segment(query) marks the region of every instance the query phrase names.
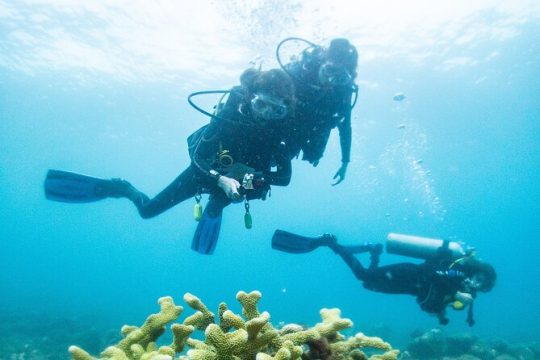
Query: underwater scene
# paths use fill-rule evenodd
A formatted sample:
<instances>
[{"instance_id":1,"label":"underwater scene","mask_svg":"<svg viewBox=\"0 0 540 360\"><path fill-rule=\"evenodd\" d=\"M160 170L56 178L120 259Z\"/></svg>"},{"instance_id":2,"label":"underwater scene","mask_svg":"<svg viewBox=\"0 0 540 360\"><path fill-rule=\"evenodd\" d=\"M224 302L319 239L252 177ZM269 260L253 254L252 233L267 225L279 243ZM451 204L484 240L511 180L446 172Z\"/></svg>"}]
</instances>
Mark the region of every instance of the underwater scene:
<instances>
[{"instance_id":1,"label":"underwater scene","mask_svg":"<svg viewBox=\"0 0 540 360\"><path fill-rule=\"evenodd\" d=\"M540 360L540 216L540 2L532 0L410 1L235 0L157 1L0 0L0 233L0 360L76 359L205 360L331 359L372 360Z\"/></svg>"}]
</instances>

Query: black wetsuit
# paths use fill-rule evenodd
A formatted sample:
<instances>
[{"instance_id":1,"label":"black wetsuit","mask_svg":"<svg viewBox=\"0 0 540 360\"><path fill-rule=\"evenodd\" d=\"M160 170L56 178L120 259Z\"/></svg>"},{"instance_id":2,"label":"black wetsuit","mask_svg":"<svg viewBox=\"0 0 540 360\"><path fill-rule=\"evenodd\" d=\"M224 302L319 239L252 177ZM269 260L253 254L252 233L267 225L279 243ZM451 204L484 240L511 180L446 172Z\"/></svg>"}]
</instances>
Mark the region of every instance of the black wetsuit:
<instances>
[{"instance_id":1,"label":"black wetsuit","mask_svg":"<svg viewBox=\"0 0 540 360\"><path fill-rule=\"evenodd\" d=\"M288 141L291 157L297 157L301 149L303 153L302 159L316 165L323 155L332 129L338 127L340 139L342 162L346 163L350 162L351 140L352 135L351 122L351 100L355 85L347 85L335 87L326 87L318 86L318 65L313 64L307 68L302 61L289 63L286 67L295 84L297 102L292 129Z\"/></svg>"},{"instance_id":2,"label":"black wetsuit","mask_svg":"<svg viewBox=\"0 0 540 360\"><path fill-rule=\"evenodd\" d=\"M362 265L351 251L345 246L337 245L331 248L342 257L358 279L362 281L365 289L390 294L406 294L413 295L423 311L437 315L440 324L447 324L448 320L445 316L445 308L454 300L454 296L462 287L462 282L465 276L460 270L459 264L452 267L452 271L448 271L454 260L448 252L441 249L440 254L420 264L408 263L400 263L383 266L378 266L378 259L367 268ZM475 324L472 315L472 304L470 304L468 318L469 325Z\"/></svg>"},{"instance_id":3,"label":"black wetsuit","mask_svg":"<svg viewBox=\"0 0 540 360\"><path fill-rule=\"evenodd\" d=\"M263 126L255 126L250 114L249 107L243 103L243 93L240 86L232 89L228 100L219 114L219 118L212 118L211 122L195 132L188 139L188 144L191 163L171 184L152 199L133 187L127 197L131 199L144 219L158 215L183 201L200 193L210 193L210 200L207 206L210 215L215 216L232 202L217 185L217 177L211 174L212 169L223 175L234 177L241 182L243 174L230 174L230 169L238 169L236 165L243 164L263 176L264 182L260 187L245 194L248 199L264 198L271 185L287 186L291 177L291 165L283 144L283 126L270 124Z\"/></svg>"}]
</instances>

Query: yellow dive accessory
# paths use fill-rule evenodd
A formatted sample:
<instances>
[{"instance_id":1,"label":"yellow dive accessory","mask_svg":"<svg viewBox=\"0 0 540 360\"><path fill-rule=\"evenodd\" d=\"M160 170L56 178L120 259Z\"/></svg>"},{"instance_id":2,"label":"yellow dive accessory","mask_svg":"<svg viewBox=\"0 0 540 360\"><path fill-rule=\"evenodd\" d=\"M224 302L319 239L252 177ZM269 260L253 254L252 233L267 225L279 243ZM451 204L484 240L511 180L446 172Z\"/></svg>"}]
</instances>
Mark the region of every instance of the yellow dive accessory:
<instances>
[{"instance_id":1,"label":"yellow dive accessory","mask_svg":"<svg viewBox=\"0 0 540 360\"><path fill-rule=\"evenodd\" d=\"M230 167L234 164L234 160L232 156L230 155L230 151L226 149L223 149L222 143L220 141L219 147L219 151L217 154L217 159L218 161L221 166L226 168Z\"/></svg>"},{"instance_id":2,"label":"yellow dive accessory","mask_svg":"<svg viewBox=\"0 0 540 360\"><path fill-rule=\"evenodd\" d=\"M203 211L202 205L200 204L201 198L202 198L200 194L196 194L195 197L196 203L194 206L194 213L193 211L195 221L200 221L202 217Z\"/></svg>"},{"instance_id":3,"label":"yellow dive accessory","mask_svg":"<svg viewBox=\"0 0 540 360\"><path fill-rule=\"evenodd\" d=\"M221 166L226 167L226 168L232 166L232 165L234 162L234 161L233 157L229 154L229 150L223 150L218 153L218 160Z\"/></svg>"},{"instance_id":4,"label":"yellow dive accessory","mask_svg":"<svg viewBox=\"0 0 540 360\"><path fill-rule=\"evenodd\" d=\"M459 311L464 309L465 307L465 306L461 301L457 300L455 300L451 305L453 309Z\"/></svg>"}]
</instances>

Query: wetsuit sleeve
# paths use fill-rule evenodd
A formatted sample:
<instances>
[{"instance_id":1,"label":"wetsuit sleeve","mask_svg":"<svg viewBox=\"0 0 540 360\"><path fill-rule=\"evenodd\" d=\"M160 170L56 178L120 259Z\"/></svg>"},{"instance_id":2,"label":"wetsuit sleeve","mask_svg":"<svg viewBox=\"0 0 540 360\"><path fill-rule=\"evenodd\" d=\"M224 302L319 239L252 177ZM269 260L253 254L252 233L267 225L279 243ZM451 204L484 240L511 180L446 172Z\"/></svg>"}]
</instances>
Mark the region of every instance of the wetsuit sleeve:
<instances>
[{"instance_id":1,"label":"wetsuit sleeve","mask_svg":"<svg viewBox=\"0 0 540 360\"><path fill-rule=\"evenodd\" d=\"M215 154L219 151L220 131L221 126L213 119L210 124L204 129L200 138L193 151L191 160L194 167L196 176L203 185L215 185L218 177L214 172L212 166L214 162Z\"/></svg>"},{"instance_id":2,"label":"wetsuit sleeve","mask_svg":"<svg viewBox=\"0 0 540 360\"><path fill-rule=\"evenodd\" d=\"M338 124L338 128L340 137L340 143L342 159L341 161L344 163L350 162L350 157L352 138L351 113L350 104L346 104L347 107L345 111L345 115L341 122Z\"/></svg>"}]
</instances>

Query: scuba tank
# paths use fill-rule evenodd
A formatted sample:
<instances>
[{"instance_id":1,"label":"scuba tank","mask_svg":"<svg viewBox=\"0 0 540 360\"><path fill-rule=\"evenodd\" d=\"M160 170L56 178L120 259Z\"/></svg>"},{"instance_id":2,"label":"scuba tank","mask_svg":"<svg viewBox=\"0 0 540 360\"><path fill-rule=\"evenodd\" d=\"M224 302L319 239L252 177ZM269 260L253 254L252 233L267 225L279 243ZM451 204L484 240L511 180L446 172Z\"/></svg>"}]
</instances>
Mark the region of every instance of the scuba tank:
<instances>
[{"instance_id":1,"label":"scuba tank","mask_svg":"<svg viewBox=\"0 0 540 360\"><path fill-rule=\"evenodd\" d=\"M407 256L426 260L435 256L444 245L445 241L441 239L436 239L417 236L393 233L389 233L387 237L386 247L386 251L391 254ZM451 241L448 244L448 249L454 258L459 258L467 255L467 252L459 242Z\"/></svg>"}]
</instances>

